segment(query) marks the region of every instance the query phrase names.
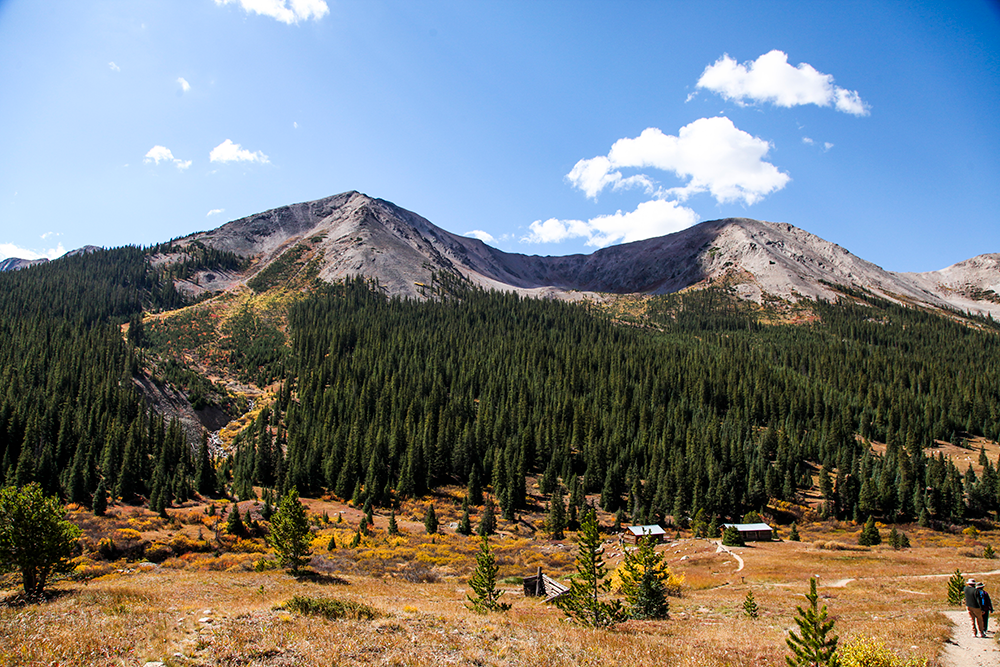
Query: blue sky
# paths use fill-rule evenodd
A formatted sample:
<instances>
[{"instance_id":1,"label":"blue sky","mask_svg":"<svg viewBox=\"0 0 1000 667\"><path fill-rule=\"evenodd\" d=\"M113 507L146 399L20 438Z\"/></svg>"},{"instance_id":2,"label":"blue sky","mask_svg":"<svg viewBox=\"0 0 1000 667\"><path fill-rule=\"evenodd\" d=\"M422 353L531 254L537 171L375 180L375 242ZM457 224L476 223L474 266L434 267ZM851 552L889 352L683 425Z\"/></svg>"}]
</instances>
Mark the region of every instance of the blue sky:
<instances>
[{"instance_id":1,"label":"blue sky","mask_svg":"<svg viewBox=\"0 0 1000 667\"><path fill-rule=\"evenodd\" d=\"M1000 247L1000 9L995 2L544 2L276 0L78 0L58 2L0 0L0 256L52 256L83 245L146 245L210 228L254 212L354 189L392 201L457 234L473 233L507 252L560 255L676 231L696 222L734 216L792 223L893 271L931 271Z\"/></svg>"}]
</instances>

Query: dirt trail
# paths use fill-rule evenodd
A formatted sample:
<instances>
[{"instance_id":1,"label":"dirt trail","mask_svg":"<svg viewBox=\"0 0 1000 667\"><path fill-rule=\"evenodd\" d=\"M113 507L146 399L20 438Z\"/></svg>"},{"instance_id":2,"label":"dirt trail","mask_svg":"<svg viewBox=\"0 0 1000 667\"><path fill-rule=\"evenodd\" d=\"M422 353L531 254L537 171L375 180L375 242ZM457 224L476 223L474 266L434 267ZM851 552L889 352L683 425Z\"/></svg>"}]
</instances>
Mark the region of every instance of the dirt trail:
<instances>
[{"instance_id":1,"label":"dirt trail","mask_svg":"<svg viewBox=\"0 0 1000 667\"><path fill-rule=\"evenodd\" d=\"M973 638L971 627L971 621L967 612L963 609L945 611L941 612L954 623L952 638L946 642L942 656L942 663L948 667L1000 667L1000 648L993 636L989 638Z\"/></svg>"}]
</instances>

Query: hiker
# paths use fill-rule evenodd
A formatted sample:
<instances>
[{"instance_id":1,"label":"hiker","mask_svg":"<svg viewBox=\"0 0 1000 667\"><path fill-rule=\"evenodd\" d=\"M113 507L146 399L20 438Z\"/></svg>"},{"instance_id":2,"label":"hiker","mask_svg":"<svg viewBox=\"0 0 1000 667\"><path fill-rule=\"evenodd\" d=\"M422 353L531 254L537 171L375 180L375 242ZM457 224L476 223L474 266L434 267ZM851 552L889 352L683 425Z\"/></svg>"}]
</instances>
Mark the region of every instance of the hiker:
<instances>
[{"instance_id":1,"label":"hiker","mask_svg":"<svg viewBox=\"0 0 1000 667\"><path fill-rule=\"evenodd\" d=\"M982 632L983 636L986 636L988 629L988 619L989 615L993 610L991 599L989 595L985 590L985 586L983 582L978 582L976 585L977 593L982 613Z\"/></svg>"},{"instance_id":2,"label":"hiker","mask_svg":"<svg viewBox=\"0 0 1000 667\"><path fill-rule=\"evenodd\" d=\"M977 592L976 583L974 579L970 578L966 583L964 590L965 603L972 622L974 637L986 637L985 630L982 630L983 626L983 615Z\"/></svg>"}]
</instances>

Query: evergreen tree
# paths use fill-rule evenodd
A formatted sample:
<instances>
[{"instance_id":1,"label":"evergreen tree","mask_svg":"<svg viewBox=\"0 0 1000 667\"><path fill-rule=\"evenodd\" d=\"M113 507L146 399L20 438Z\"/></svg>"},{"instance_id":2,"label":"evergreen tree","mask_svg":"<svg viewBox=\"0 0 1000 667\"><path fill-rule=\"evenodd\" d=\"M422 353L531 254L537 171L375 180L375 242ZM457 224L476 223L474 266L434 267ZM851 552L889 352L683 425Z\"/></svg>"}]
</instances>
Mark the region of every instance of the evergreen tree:
<instances>
[{"instance_id":1,"label":"evergreen tree","mask_svg":"<svg viewBox=\"0 0 1000 667\"><path fill-rule=\"evenodd\" d=\"M987 559L996 559L996 554L994 550L990 544L984 546L983 557Z\"/></svg>"},{"instance_id":2,"label":"evergreen tree","mask_svg":"<svg viewBox=\"0 0 1000 667\"><path fill-rule=\"evenodd\" d=\"M476 558L476 568L468 582L472 592L466 596L471 609L480 613L495 611L504 612L509 610L512 605L499 602L499 598L504 594L496 586L496 579L498 568L495 557L490 547L488 537L482 536L480 544L480 549Z\"/></svg>"},{"instance_id":3,"label":"evergreen tree","mask_svg":"<svg viewBox=\"0 0 1000 667\"><path fill-rule=\"evenodd\" d=\"M891 529L889 534L888 541L889 545L895 550L900 549L900 540L898 532L894 524Z\"/></svg>"},{"instance_id":4,"label":"evergreen tree","mask_svg":"<svg viewBox=\"0 0 1000 667\"><path fill-rule=\"evenodd\" d=\"M881 543L881 537L873 517L869 516L863 527L858 540L859 545L868 546L873 546Z\"/></svg>"},{"instance_id":5,"label":"evergreen tree","mask_svg":"<svg viewBox=\"0 0 1000 667\"><path fill-rule=\"evenodd\" d=\"M757 604L752 590L748 590L743 603L744 614L751 619L757 619L759 616L759 608Z\"/></svg>"},{"instance_id":6,"label":"evergreen tree","mask_svg":"<svg viewBox=\"0 0 1000 667\"><path fill-rule=\"evenodd\" d=\"M949 578L947 588L947 600L949 605L960 605L964 604L964 595L965 581L961 571L957 569Z\"/></svg>"},{"instance_id":7,"label":"evergreen tree","mask_svg":"<svg viewBox=\"0 0 1000 667\"><path fill-rule=\"evenodd\" d=\"M899 548L901 549L910 548L911 546L908 536L905 533L901 532L899 536Z\"/></svg>"},{"instance_id":8,"label":"evergreen tree","mask_svg":"<svg viewBox=\"0 0 1000 667\"><path fill-rule=\"evenodd\" d=\"M566 512L563 497L562 486L557 484L553 492L549 502L549 506L545 521L545 529L549 534L551 539L560 540L564 538L564 533L567 523Z\"/></svg>"},{"instance_id":9,"label":"evergreen tree","mask_svg":"<svg viewBox=\"0 0 1000 667\"><path fill-rule=\"evenodd\" d=\"M195 490L202 496L214 495L216 491L216 476L214 468L212 464L207 439L207 435L203 434L198 450L195 462L195 473L194 478Z\"/></svg>"},{"instance_id":10,"label":"evergreen tree","mask_svg":"<svg viewBox=\"0 0 1000 667\"><path fill-rule=\"evenodd\" d=\"M391 508L390 515L388 525L388 534L394 536L399 535L399 530L395 514L395 509Z\"/></svg>"},{"instance_id":11,"label":"evergreen tree","mask_svg":"<svg viewBox=\"0 0 1000 667\"><path fill-rule=\"evenodd\" d=\"M628 613L631 618L642 620L651 620L667 618L669 609L667 594L666 581L670 574L669 568L664 561L663 553L655 551L654 541L650 538L641 538L636 548L626 552L624 561L619 571L621 578L621 590L625 597Z\"/></svg>"},{"instance_id":12,"label":"evergreen tree","mask_svg":"<svg viewBox=\"0 0 1000 667\"><path fill-rule=\"evenodd\" d=\"M336 532L332 532L327 547L328 551L332 551L336 550L337 546L336 541Z\"/></svg>"},{"instance_id":13,"label":"evergreen tree","mask_svg":"<svg viewBox=\"0 0 1000 667\"><path fill-rule=\"evenodd\" d=\"M108 500L104 477L100 476L97 486L93 494L92 503L92 507L93 511L96 516L104 516L106 512Z\"/></svg>"},{"instance_id":14,"label":"evergreen tree","mask_svg":"<svg viewBox=\"0 0 1000 667\"><path fill-rule=\"evenodd\" d=\"M424 524L427 534L433 534L437 533L439 524L435 512L433 504L430 504L425 514L424 520Z\"/></svg>"},{"instance_id":15,"label":"evergreen tree","mask_svg":"<svg viewBox=\"0 0 1000 667\"><path fill-rule=\"evenodd\" d=\"M810 592L806 597L810 604L808 608L797 607L798 616L794 619L799 629L799 633L791 630L786 642L793 653L785 659L789 667L838 667L839 661L836 651L838 636L830 634L834 625L833 620L827 620L827 605L819 607L815 578L810 578Z\"/></svg>"},{"instance_id":16,"label":"evergreen tree","mask_svg":"<svg viewBox=\"0 0 1000 667\"><path fill-rule=\"evenodd\" d=\"M798 542L801 539L797 528L797 524L793 521L790 531L789 536L789 540Z\"/></svg>"},{"instance_id":17,"label":"evergreen tree","mask_svg":"<svg viewBox=\"0 0 1000 667\"><path fill-rule=\"evenodd\" d=\"M243 536L245 533L245 527L240 512L238 503L233 503L232 509L228 516L227 523L227 531L234 536Z\"/></svg>"},{"instance_id":18,"label":"evergreen tree","mask_svg":"<svg viewBox=\"0 0 1000 667\"><path fill-rule=\"evenodd\" d=\"M479 536L488 536L496 533L496 527L495 506L491 496L487 496L485 500L484 508L476 531Z\"/></svg>"},{"instance_id":19,"label":"evergreen tree","mask_svg":"<svg viewBox=\"0 0 1000 667\"><path fill-rule=\"evenodd\" d=\"M300 501L297 490L293 486L280 501L277 512L272 519L269 542L276 552L281 566L288 568L294 576L308 562L310 554L310 532L305 507Z\"/></svg>"},{"instance_id":20,"label":"evergreen tree","mask_svg":"<svg viewBox=\"0 0 1000 667\"><path fill-rule=\"evenodd\" d=\"M472 534L469 510L469 499L467 494L463 500L462 509L462 514L456 530L458 534L467 536Z\"/></svg>"},{"instance_id":21,"label":"evergreen tree","mask_svg":"<svg viewBox=\"0 0 1000 667\"><path fill-rule=\"evenodd\" d=\"M603 552L595 512L591 509L584 514L578 535L578 552L576 560L577 575L572 581L570 589L563 595L555 599L555 604L572 620L583 625L594 627L605 627L614 625L626 619L627 613L619 600L602 600L611 588L603 558Z\"/></svg>"},{"instance_id":22,"label":"evergreen tree","mask_svg":"<svg viewBox=\"0 0 1000 667\"><path fill-rule=\"evenodd\" d=\"M725 530L722 537L722 544L725 546L744 546L745 544L743 539L739 531L735 525L730 525Z\"/></svg>"}]
</instances>

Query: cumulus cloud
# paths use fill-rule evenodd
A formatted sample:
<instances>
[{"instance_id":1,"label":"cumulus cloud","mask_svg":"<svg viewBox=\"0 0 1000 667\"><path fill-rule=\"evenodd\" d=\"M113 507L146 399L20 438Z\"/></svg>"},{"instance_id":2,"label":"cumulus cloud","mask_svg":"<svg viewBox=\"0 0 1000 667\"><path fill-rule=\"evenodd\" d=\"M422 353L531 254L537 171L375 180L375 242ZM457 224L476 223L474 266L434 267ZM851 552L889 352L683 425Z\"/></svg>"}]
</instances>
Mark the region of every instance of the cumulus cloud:
<instances>
[{"instance_id":1,"label":"cumulus cloud","mask_svg":"<svg viewBox=\"0 0 1000 667\"><path fill-rule=\"evenodd\" d=\"M833 106L840 111L860 116L868 115L869 108L856 91L852 91L836 86L832 75L821 73L807 63L800 63L796 68L789 64L787 54L778 50L773 50L752 61L741 65L727 54L705 69L697 83L697 87L707 89L739 104L756 103L769 103L786 108L800 105L813 104L824 107Z\"/></svg>"},{"instance_id":2,"label":"cumulus cloud","mask_svg":"<svg viewBox=\"0 0 1000 667\"><path fill-rule=\"evenodd\" d=\"M41 259L43 258L54 259L66 253L66 251L60 242L55 248L46 249L39 251L35 251L20 247L11 243L0 243L0 260L10 258L16 258L30 260Z\"/></svg>"},{"instance_id":3,"label":"cumulus cloud","mask_svg":"<svg viewBox=\"0 0 1000 667\"><path fill-rule=\"evenodd\" d=\"M319 20L329 12L329 8L324 0L215 0L217 5L225 5L237 2L246 11L270 17L286 24L297 23L301 20Z\"/></svg>"},{"instance_id":4,"label":"cumulus cloud","mask_svg":"<svg viewBox=\"0 0 1000 667\"><path fill-rule=\"evenodd\" d=\"M114 62L112 61L108 63L110 69L117 72L120 71L120 67Z\"/></svg>"},{"instance_id":5,"label":"cumulus cloud","mask_svg":"<svg viewBox=\"0 0 1000 667\"><path fill-rule=\"evenodd\" d=\"M587 246L602 247L618 242L630 242L669 234L689 227L699 221L699 216L691 209L681 206L677 202L661 199L653 199L639 204L635 211L627 212L618 211L614 214L595 217L587 221L550 219L531 223L530 232L520 240L529 243L546 243L559 242L574 238L585 238Z\"/></svg>"},{"instance_id":6,"label":"cumulus cloud","mask_svg":"<svg viewBox=\"0 0 1000 667\"><path fill-rule=\"evenodd\" d=\"M496 238L487 232L482 230L473 230L465 233L464 236L475 238L489 244L496 244Z\"/></svg>"},{"instance_id":7,"label":"cumulus cloud","mask_svg":"<svg viewBox=\"0 0 1000 667\"><path fill-rule=\"evenodd\" d=\"M178 77L176 81L181 87L182 92L188 92L191 88L191 87L187 80L182 77Z\"/></svg>"},{"instance_id":8,"label":"cumulus cloud","mask_svg":"<svg viewBox=\"0 0 1000 667\"><path fill-rule=\"evenodd\" d=\"M211 217L211 216L220 214L224 212L224 209L212 209L207 213L206 217Z\"/></svg>"},{"instance_id":9,"label":"cumulus cloud","mask_svg":"<svg viewBox=\"0 0 1000 667\"><path fill-rule=\"evenodd\" d=\"M193 162L189 160L185 161L174 157L171 150L161 145L156 145L148 151L144 157L144 163L153 163L158 165L161 161L174 164L180 170L184 170L190 167Z\"/></svg>"},{"instance_id":10,"label":"cumulus cloud","mask_svg":"<svg viewBox=\"0 0 1000 667\"><path fill-rule=\"evenodd\" d=\"M770 143L737 129L727 117L701 118L681 128L677 136L667 135L657 128L648 128L637 137L617 140L608 155L579 161L565 178L592 199L609 185L615 188L641 186L649 191L653 186L653 179L645 174L624 177L620 170L626 168L652 168L672 173L688 182L683 186L657 192L660 198L672 196L682 201L694 194L707 191L720 203L741 201L748 205L754 204L768 194L783 187L791 178L763 159L770 149Z\"/></svg>"},{"instance_id":11,"label":"cumulus cloud","mask_svg":"<svg viewBox=\"0 0 1000 667\"><path fill-rule=\"evenodd\" d=\"M253 152L242 148L240 144L236 144L227 138L225 141L214 148L210 153L210 162L253 162L268 163L269 159L266 155L259 151Z\"/></svg>"}]
</instances>

